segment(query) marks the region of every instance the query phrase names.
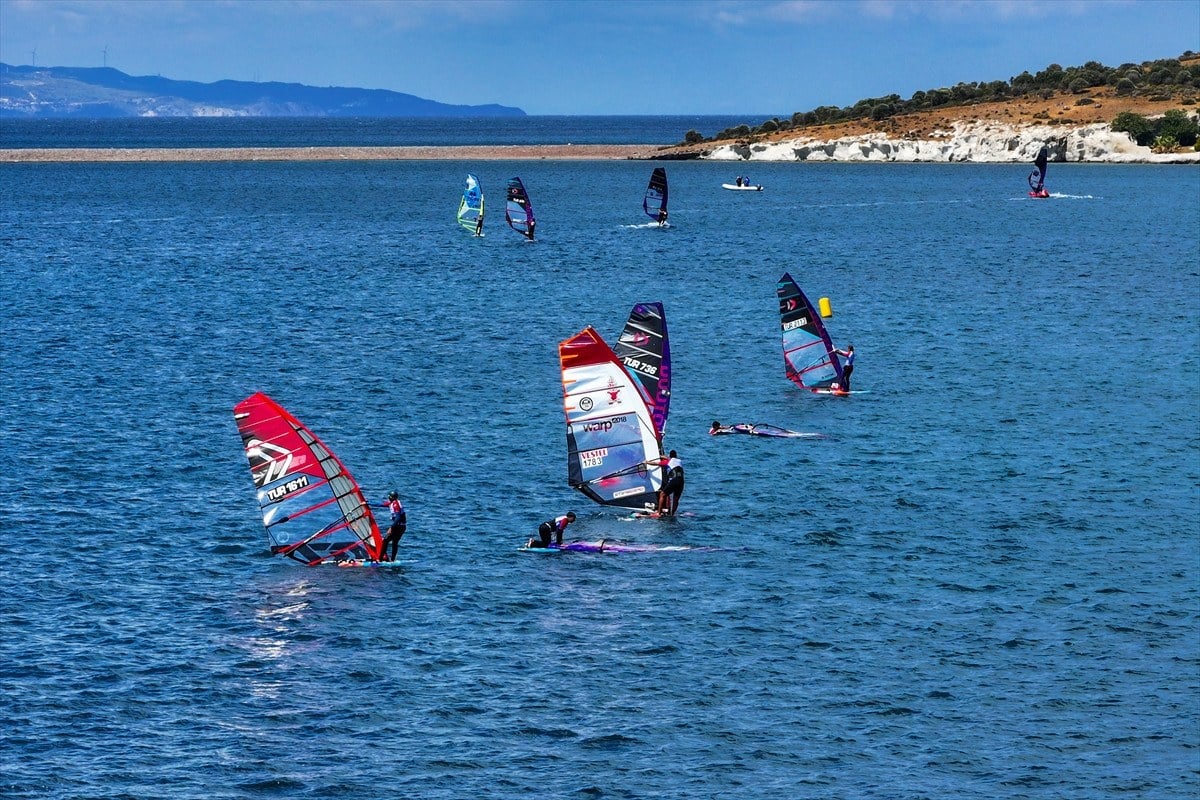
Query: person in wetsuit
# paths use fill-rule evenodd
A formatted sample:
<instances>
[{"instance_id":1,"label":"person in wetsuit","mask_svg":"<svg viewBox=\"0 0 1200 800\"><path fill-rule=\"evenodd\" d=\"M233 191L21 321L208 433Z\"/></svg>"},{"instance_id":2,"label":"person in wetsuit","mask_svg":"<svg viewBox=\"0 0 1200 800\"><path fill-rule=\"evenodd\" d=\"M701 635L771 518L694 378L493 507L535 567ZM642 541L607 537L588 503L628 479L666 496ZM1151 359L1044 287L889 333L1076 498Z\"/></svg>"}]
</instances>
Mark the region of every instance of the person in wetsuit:
<instances>
[{"instance_id":1,"label":"person in wetsuit","mask_svg":"<svg viewBox=\"0 0 1200 800\"><path fill-rule=\"evenodd\" d=\"M389 492L387 502L380 504L390 512L390 524L381 549L381 560L395 561L399 543L406 530L406 513L396 491ZM388 553L390 546L390 555Z\"/></svg>"},{"instance_id":2,"label":"person in wetsuit","mask_svg":"<svg viewBox=\"0 0 1200 800\"><path fill-rule=\"evenodd\" d=\"M569 524L576 520L576 513L569 510L566 514L542 523L538 529L539 539L529 538L526 547L533 548L549 548L553 537L555 546L562 546L563 532Z\"/></svg>"},{"instance_id":3,"label":"person in wetsuit","mask_svg":"<svg viewBox=\"0 0 1200 800\"><path fill-rule=\"evenodd\" d=\"M845 350L834 350L836 354L843 356L845 360L843 364L843 381L839 389L848 393L851 388L851 376L854 369L854 364L855 356L853 344L849 344Z\"/></svg>"}]
</instances>

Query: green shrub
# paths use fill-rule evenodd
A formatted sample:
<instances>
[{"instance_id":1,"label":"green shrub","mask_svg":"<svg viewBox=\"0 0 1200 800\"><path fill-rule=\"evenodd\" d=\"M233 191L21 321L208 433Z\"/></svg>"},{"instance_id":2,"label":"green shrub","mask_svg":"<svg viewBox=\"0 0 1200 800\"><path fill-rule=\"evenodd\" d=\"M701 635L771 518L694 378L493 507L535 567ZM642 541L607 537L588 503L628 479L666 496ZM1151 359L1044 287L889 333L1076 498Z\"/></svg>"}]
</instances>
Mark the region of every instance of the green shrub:
<instances>
[{"instance_id":1,"label":"green shrub","mask_svg":"<svg viewBox=\"0 0 1200 800\"><path fill-rule=\"evenodd\" d=\"M1179 142L1173 136L1167 135L1160 135L1154 141L1152 145L1152 150L1156 153L1162 153L1171 152L1179 147Z\"/></svg>"},{"instance_id":2,"label":"green shrub","mask_svg":"<svg viewBox=\"0 0 1200 800\"><path fill-rule=\"evenodd\" d=\"M1135 84L1127 78L1121 78L1116 84L1116 93L1119 95L1130 95L1135 89Z\"/></svg>"},{"instance_id":3,"label":"green shrub","mask_svg":"<svg viewBox=\"0 0 1200 800\"><path fill-rule=\"evenodd\" d=\"M1160 137L1167 137L1176 141L1177 145L1192 146L1197 140L1197 135L1200 131L1200 127L1194 119L1190 117L1182 109L1174 109L1165 113L1155 126L1155 132Z\"/></svg>"},{"instance_id":4,"label":"green shrub","mask_svg":"<svg viewBox=\"0 0 1200 800\"><path fill-rule=\"evenodd\" d=\"M1111 130L1119 132L1127 132L1139 145L1146 146L1154 139L1154 127L1148 119L1141 115L1133 112L1122 112L1116 116L1110 125Z\"/></svg>"},{"instance_id":5,"label":"green shrub","mask_svg":"<svg viewBox=\"0 0 1200 800\"><path fill-rule=\"evenodd\" d=\"M704 141L703 135L694 130L689 130L684 137L684 142L688 144L696 144Z\"/></svg>"}]
</instances>

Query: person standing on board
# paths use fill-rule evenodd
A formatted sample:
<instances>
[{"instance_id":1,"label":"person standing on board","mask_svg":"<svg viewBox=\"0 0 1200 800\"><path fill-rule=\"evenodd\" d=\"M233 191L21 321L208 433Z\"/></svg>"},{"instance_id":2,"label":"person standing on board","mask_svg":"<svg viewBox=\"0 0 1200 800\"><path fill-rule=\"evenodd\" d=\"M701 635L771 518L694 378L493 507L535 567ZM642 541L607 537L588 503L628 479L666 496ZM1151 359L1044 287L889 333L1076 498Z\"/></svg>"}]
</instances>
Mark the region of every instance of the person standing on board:
<instances>
[{"instance_id":1,"label":"person standing on board","mask_svg":"<svg viewBox=\"0 0 1200 800\"><path fill-rule=\"evenodd\" d=\"M660 209L657 220L659 227L665 227L667 223L668 211L664 208Z\"/></svg>"},{"instance_id":2,"label":"person standing on board","mask_svg":"<svg viewBox=\"0 0 1200 800\"><path fill-rule=\"evenodd\" d=\"M483 227L484 217L483 213L480 213L477 218L475 229L475 236L478 237L482 236L482 231Z\"/></svg>"},{"instance_id":3,"label":"person standing on board","mask_svg":"<svg viewBox=\"0 0 1200 800\"><path fill-rule=\"evenodd\" d=\"M657 460L657 464L663 468L663 481L658 497L658 505L656 512L661 515L677 516L678 504L684 488L684 472L681 461L675 450L671 450L668 457Z\"/></svg>"},{"instance_id":4,"label":"person standing on board","mask_svg":"<svg viewBox=\"0 0 1200 800\"><path fill-rule=\"evenodd\" d=\"M387 501L381 504L381 507L388 509L391 515L390 526L383 541L380 555L382 560L395 561L399 543L406 530L406 512L395 490L389 493ZM390 545L390 556L387 555Z\"/></svg>"},{"instance_id":5,"label":"person standing on board","mask_svg":"<svg viewBox=\"0 0 1200 800\"><path fill-rule=\"evenodd\" d=\"M527 229L525 233L527 240L532 241L534 240L534 236L536 223L536 219L530 219L528 222Z\"/></svg>"},{"instance_id":6,"label":"person standing on board","mask_svg":"<svg viewBox=\"0 0 1200 800\"><path fill-rule=\"evenodd\" d=\"M538 527L539 539L529 538L526 547L531 548L539 547L544 549L550 547L553 536L556 546L562 546L563 532L568 525L576 520L576 513L569 510L565 515L557 517L550 521L544 522Z\"/></svg>"},{"instance_id":7,"label":"person standing on board","mask_svg":"<svg viewBox=\"0 0 1200 800\"><path fill-rule=\"evenodd\" d=\"M855 357L853 344L849 344L845 350L834 350L835 353L844 357L845 359L843 366L843 383L839 388L843 391L849 393L851 385L851 376L854 369L854 361Z\"/></svg>"}]
</instances>

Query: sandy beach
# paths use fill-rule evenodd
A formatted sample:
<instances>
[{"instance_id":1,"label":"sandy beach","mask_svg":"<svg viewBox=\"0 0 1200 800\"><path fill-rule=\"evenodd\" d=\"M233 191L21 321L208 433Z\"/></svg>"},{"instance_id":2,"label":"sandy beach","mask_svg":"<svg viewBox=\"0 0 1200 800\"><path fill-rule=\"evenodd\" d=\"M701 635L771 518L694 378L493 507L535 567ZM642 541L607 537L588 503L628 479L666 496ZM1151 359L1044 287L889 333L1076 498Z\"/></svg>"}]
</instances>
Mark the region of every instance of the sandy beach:
<instances>
[{"instance_id":1,"label":"sandy beach","mask_svg":"<svg viewBox=\"0 0 1200 800\"><path fill-rule=\"evenodd\" d=\"M455 160L614 160L651 158L660 151L661 145L566 145L562 145L345 147L183 148L60 148L0 149L0 162L187 162L220 161Z\"/></svg>"}]
</instances>

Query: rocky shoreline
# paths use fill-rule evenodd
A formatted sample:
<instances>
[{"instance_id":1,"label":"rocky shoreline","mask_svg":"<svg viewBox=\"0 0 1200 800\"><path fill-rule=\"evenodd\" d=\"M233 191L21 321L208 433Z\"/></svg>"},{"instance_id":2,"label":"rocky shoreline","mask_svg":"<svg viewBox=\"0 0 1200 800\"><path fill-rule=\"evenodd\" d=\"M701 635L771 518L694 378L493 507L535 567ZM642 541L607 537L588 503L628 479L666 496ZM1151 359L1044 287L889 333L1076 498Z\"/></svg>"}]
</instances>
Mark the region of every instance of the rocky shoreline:
<instances>
[{"instance_id":1,"label":"rocky shoreline","mask_svg":"<svg viewBox=\"0 0 1200 800\"><path fill-rule=\"evenodd\" d=\"M1112 131L1107 124L1094 124L1065 129L1060 125L1010 125L979 121L953 123L949 129L936 130L928 137L892 137L885 133L877 132L826 139L799 136L770 142L737 143L713 146L700 157L707 160L728 161L799 162L1001 163L1030 162L1043 145L1049 147L1051 161L1090 163L1200 163L1200 151L1160 154L1136 144L1128 134Z\"/></svg>"}]
</instances>

